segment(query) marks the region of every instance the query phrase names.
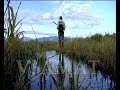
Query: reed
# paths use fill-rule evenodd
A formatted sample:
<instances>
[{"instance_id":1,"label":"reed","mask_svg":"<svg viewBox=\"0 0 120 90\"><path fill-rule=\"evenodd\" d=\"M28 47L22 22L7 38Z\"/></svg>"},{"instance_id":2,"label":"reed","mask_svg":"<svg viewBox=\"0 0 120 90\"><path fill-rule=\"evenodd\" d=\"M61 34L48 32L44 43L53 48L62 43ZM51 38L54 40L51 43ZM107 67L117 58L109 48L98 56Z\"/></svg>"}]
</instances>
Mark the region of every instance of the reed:
<instances>
[{"instance_id":1,"label":"reed","mask_svg":"<svg viewBox=\"0 0 120 90\"><path fill-rule=\"evenodd\" d=\"M21 28L22 24L22 22L21 22L24 18L17 22L16 23L17 16L21 3L21 1L15 14L13 7L8 4L10 4L10 0L8 0L7 6L5 10L4 15L7 17L4 17L4 63L5 81L5 86L6 90L11 89L12 83L18 81L18 87L21 86L25 85L24 84L24 80L22 78L22 84L19 82L21 78L26 72L29 65L27 63L34 58L36 58L36 56L38 61L39 61L39 58L41 58L40 63L41 61L41 69L44 65L46 60L45 57L40 57L37 56L43 52L44 52L48 50L56 50L57 52L61 52L65 54L74 59L82 60L87 59L97 60L99 59L103 64L100 65L105 68L107 70L109 69L112 70L114 74L115 73L116 67L116 35L115 33L111 34L112 35L106 33L105 35L97 34L90 36L92 37L82 38L75 38L72 40L66 40L65 43L63 50L58 47L58 42L54 41L40 42L35 41L27 42L23 42L22 40L24 37L23 32L20 32L19 29ZM74 85L74 83L72 88L73 88L77 90L78 88L78 84ZM79 81L74 81L74 74L73 76L73 82L77 82ZM16 28L20 23L20 28L19 26L17 30ZM54 77L52 77L53 80L56 84L56 82L54 79ZM63 85L64 79L62 82L62 87L64 87ZM19 68L23 67L22 68L22 69ZM57 83L56 86L58 86ZM21 74L19 73L22 72Z\"/></svg>"},{"instance_id":2,"label":"reed","mask_svg":"<svg viewBox=\"0 0 120 90\"><path fill-rule=\"evenodd\" d=\"M4 67L5 77L5 81L4 79L5 83L4 86L6 90L10 89L14 89L10 86L16 87L16 89L20 87L18 86L22 86L20 85L25 83L21 81L24 81L24 77L23 77L26 72L29 65L25 63L29 63L27 62L36 55L36 52L39 52L42 47L42 45L40 45L36 42L32 42L28 43L22 41L22 40L24 37L23 32L19 31L19 29L20 29L22 25L22 21L24 18L17 22L16 23L17 16L21 3L21 1L16 12L15 14L14 10L12 6L10 6L10 0L7 1L7 6L5 11L4 14ZM15 83L20 82L16 85L13 85L13 81ZM16 30L16 28L20 23L20 28L19 26ZM24 69L19 69L22 67ZM37 47L39 48L34 48ZM19 62L21 63L18 63ZM20 80L21 79L23 80Z\"/></svg>"},{"instance_id":3,"label":"reed","mask_svg":"<svg viewBox=\"0 0 120 90\"><path fill-rule=\"evenodd\" d=\"M57 47L58 43L58 42L53 43L49 42L44 43L44 44L49 43L49 47L47 48L52 48L51 47L58 52L62 52L61 51L68 56L74 60L76 59L79 60L86 60L84 59L91 60L100 60L101 63L102 61L102 65L106 70L110 70L114 72L115 73L116 68L115 64L116 66L116 35L115 33L111 34L106 33L105 35L97 34L90 36L92 37L82 38L75 38L71 40L67 40L65 41L65 45L63 49L61 49ZM45 46L47 47L47 45ZM54 44L54 48L53 46Z\"/></svg>"}]
</instances>

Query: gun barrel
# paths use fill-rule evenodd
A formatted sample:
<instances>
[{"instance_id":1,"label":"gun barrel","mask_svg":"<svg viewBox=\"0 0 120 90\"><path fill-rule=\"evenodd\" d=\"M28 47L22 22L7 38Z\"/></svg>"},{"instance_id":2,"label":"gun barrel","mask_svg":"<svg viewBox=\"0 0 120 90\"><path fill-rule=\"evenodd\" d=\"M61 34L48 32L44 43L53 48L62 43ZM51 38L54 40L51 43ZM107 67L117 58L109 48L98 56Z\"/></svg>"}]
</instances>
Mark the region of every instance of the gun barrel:
<instances>
[{"instance_id":1,"label":"gun barrel","mask_svg":"<svg viewBox=\"0 0 120 90\"><path fill-rule=\"evenodd\" d=\"M53 22L53 23L57 25L57 23Z\"/></svg>"}]
</instances>

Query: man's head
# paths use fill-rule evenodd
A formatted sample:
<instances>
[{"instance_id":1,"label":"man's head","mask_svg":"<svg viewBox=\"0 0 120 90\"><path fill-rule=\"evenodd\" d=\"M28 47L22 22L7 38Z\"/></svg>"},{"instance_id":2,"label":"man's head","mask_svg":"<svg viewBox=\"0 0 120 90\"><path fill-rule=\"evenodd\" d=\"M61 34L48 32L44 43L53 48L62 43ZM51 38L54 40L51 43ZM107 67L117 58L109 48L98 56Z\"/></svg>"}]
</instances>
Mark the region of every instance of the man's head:
<instances>
[{"instance_id":1,"label":"man's head","mask_svg":"<svg viewBox=\"0 0 120 90\"><path fill-rule=\"evenodd\" d=\"M59 19L63 19L61 15L59 18Z\"/></svg>"}]
</instances>

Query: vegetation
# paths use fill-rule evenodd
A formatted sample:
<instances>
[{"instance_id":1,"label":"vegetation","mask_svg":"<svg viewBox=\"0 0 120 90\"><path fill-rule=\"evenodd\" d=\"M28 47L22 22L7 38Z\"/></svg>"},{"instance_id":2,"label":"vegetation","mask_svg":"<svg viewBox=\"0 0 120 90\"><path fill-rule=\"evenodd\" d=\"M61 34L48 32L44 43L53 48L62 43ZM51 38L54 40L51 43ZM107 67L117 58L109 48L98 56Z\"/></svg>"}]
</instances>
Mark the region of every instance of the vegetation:
<instances>
[{"instance_id":1,"label":"vegetation","mask_svg":"<svg viewBox=\"0 0 120 90\"><path fill-rule=\"evenodd\" d=\"M97 59L97 60L99 59L104 61L105 60L109 60L111 62L116 61L116 36L114 32L113 34L109 35L111 34L100 35L102 34L97 34L90 36L92 37L82 38L75 38L72 40L67 40L65 43L65 47L62 49L58 47L58 42L50 42L52 41L43 42L45 48L54 50L59 51L63 50L61 51L67 54L67 55L81 59L87 58L88 59Z\"/></svg>"},{"instance_id":2,"label":"vegetation","mask_svg":"<svg viewBox=\"0 0 120 90\"><path fill-rule=\"evenodd\" d=\"M17 11L14 15L14 10L12 6L10 6L10 1L8 1L6 9L4 15L5 22L4 23L4 69L5 75L5 79L4 83L5 81L4 87L6 90L13 89L13 87L14 87L18 90L24 85L24 78L27 72L27 69L30 63L31 58L37 54L35 53L44 49L40 49L42 45L36 44L36 42L34 42L26 43L21 40L24 38L23 32L19 32L19 30L22 25L21 21L23 20L23 19L17 22L16 21L17 16L21 2L20 3L18 7ZM16 27L21 23L20 27L16 30ZM16 83L14 82L18 83L14 86L13 82ZM36 47L38 48L33 48Z\"/></svg>"},{"instance_id":3,"label":"vegetation","mask_svg":"<svg viewBox=\"0 0 120 90\"><path fill-rule=\"evenodd\" d=\"M63 49L59 48L58 47L58 42L53 43L49 42L45 42L47 49L48 48L50 48L50 47L57 51L57 52L61 52L61 51L65 54L67 55L74 60L76 59L79 60L100 60L101 64L100 66L104 69L103 70L112 72L114 75L115 78L116 74L115 76L116 64L116 35L115 33L111 34L107 34L107 32L105 35L97 34L90 36L92 37L82 38L74 38L73 40L69 40L65 42L65 47ZM48 47L47 46L48 44L50 46Z\"/></svg>"},{"instance_id":4,"label":"vegetation","mask_svg":"<svg viewBox=\"0 0 120 90\"><path fill-rule=\"evenodd\" d=\"M79 60L83 60L87 59L92 60L99 60L102 62L101 66L104 67L106 66L105 70L112 70L115 75L116 66L115 68L116 62L116 35L115 33L111 34L112 35L106 33L105 35L97 34L90 36L92 37L82 38L75 38L72 40L66 40L65 43L64 48L62 49L58 47L58 42L56 41L39 42L35 41L27 42L23 42L22 40L24 37L23 32L19 32L19 30L22 25L21 21L23 20L23 19L17 22L16 21L17 16L21 3L21 1L15 14L13 7L9 5L10 1L9 0L4 14L6 16L8 16L4 18L4 36L5 34L4 41L4 64L5 80L4 84L5 90L7 90L12 89L11 85L12 86L19 90L21 88L25 85L24 79L31 62L32 62L32 59L37 57L37 59L41 58L42 61L37 60L42 63L41 67L43 67L46 61L45 56L43 57L39 57L41 53L41 56L45 51L50 50L55 50L58 52L62 52L72 58ZM73 83L73 87L70 88L78 88L78 87L77 83L75 86ZM18 26L19 23L20 25L20 26L16 31L16 27ZM73 82L75 82L74 79L74 74L72 77ZM17 83L15 86L13 83L13 82ZM54 81L54 77L52 77Z\"/></svg>"}]
</instances>

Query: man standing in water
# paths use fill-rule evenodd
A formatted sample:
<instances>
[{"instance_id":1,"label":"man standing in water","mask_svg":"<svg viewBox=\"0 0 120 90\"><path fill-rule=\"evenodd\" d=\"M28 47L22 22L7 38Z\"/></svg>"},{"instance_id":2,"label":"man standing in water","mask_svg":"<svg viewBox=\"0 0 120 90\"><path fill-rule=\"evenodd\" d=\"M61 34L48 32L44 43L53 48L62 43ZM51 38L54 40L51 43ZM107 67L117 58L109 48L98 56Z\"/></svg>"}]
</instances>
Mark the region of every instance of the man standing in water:
<instances>
[{"instance_id":1,"label":"man standing in water","mask_svg":"<svg viewBox=\"0 0 120 90\"><path fill-rule=\"evenodd\" d=\"M59 41L59 45L60 47L64 47L64 33L66 26L65 25L65 21L64 23L63 19L61 15L59 18L58 24L57 22L58 35Z\"/></svg>"}]
</instances>

